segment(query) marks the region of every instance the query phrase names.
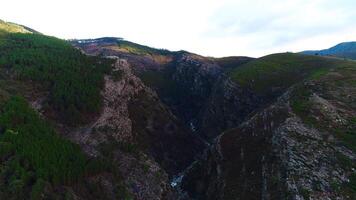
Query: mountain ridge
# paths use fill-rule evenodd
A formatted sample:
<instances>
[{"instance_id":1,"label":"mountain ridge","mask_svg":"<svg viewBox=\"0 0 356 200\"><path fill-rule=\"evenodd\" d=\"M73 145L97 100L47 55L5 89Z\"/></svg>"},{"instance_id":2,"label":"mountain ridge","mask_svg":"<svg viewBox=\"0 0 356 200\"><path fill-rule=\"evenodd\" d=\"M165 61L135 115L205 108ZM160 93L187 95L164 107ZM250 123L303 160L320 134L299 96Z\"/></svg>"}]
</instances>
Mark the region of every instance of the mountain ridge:
<instances>
[{"instance_id":1,"label":"mountain ridge","mask_svg":"<svg viewBox=\"0 0 356 200\"><path fill-rule=\"evenodd\" d=\"M327 49L321 50L310 50L301 52L302 54L313 55L328 56L332 56L341 58L346 59L351 59L355 60L356 58L356 41L351 41L353 42L346 42L340 43L334 46Z\"/></svg>"},{"instance_id":2,"label":"mountain ridge","mask_svg":"<svg viewBox=\"0 0 356 200\"><path fill-rule=\"evenodd\" d=\"M253 58L237 56L220 58L205 57L185 51L172 51L154 48L113 37L66 41L36 33L21 33L22 26L7 24L13 31L3 31L0 37L0 197L11 200L25 199L132 200L143 200L148 199L167 200L274 199L323 199L327 198L352 199L356 196L355 162L356 90L356 63L351 61L320 56L288 53L268 55L260 58ZM31 143L30 137L38 139ZM61 168L51 167L53 163Z\"/></svg>"}]
</instances>

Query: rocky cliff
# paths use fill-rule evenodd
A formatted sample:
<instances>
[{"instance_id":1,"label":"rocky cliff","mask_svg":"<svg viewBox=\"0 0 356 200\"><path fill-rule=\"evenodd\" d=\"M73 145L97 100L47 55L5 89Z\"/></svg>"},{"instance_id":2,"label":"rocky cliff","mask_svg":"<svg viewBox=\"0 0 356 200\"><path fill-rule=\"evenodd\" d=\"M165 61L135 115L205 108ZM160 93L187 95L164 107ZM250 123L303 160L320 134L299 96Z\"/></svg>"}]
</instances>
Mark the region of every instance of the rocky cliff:
<instances>
[{"instance_id":1,"label":"rocky cliff","mask_svg":"<svg viewBox=\"0 0 356 200\"><path fill-rule=\"evenodd\" d=\"M117 61L111 75L105 76L105 86L102 93L104 100L103 110L98 119L92 124L88 126L82 127L68 134L75 142L81 144L88 154L94 156L105 157L109 156L117 164L119 172L124 175L122 177L130 193L138 199L164 199L172 195L172 189L170 185L169 178L181 171L192 162L200 150L203 149L203 144L199 138L194 137L189 130L184 128L170 111L160 101L155 92L145 86L131 71L131 67L125 59L114 58L118 60Z\"/></svg>"},{"instance_id":2,"label":"rocky cliff","mask_svg":"<svg viewBox=\"0 0 356 200\"><path fill-rule=\"evenodd\" d=\"M126 60L115 56L109 57L116 60L111 72L104 77L105 84L102 91L103 103L102 111L92 123L76 128L68 127L62 124L58 127L65 137L80 145L85 152L91 157L106 160L113 163L114 168L112 173L100 175L87 181L92 184L96 184L105 189L109 199L115 198L115 188L119 187L127 191L127 196L131 196L137 199L176 199L177 195L170 183L172 178L192 163L205 146L204 142L183 125L160 100L157 94L151 89L145 86L143 82L132 72L133 67ZM34 108L43 113L41 102L45 102L43 98L40 98L32 104ZM87 199L83 192L74 190L72 193L80 199Z\"/></svg>"},{"instance_id":3,"label":"rocky cliff","mask_svg":"<svg viewBox=\"0 0 356 200\"><path fill-rule=\"evenodd\" d=\"M234 82L226 75L222 74L217 80L214 85L211 93L204 108L199 115L199 129L202 135L206 140L211 141L216 137L226 130L237 126L245 120L251 113L259 108L263 105L263 99L254 93L250 90L243 88Z\"/></svg>"},{"instance_id":4,"label":"rocky cliff","mask_svg":"<svg viewBox=\"0 0 356 200\"><path fill-rule=\"evenodd\" d=\"M246 57L208 58L187 52L183 51L173 52L148 48L143 52L138 44L131 44L131 51L127 51L120 43L120 39L110 38L101 38L93 40L81 40L71 42L76 46L89 54L94 55L119 56L126 59L130 63L135 74L143 80L143 82L157 92L159 97L182 122L184 124L209 142L224 130L237 126L240 123L253 111L258 108L262 101L261 97L259 97L250 90L241 87L232 81L226 73L230 70L252 61L254 59Z\"/></svg>"},{"instance_id":5,"label":"rocky cliff","mask_svg":"<svg viewBox=\"0 0 356 200\"><path fill-rule=\"evenodd\" d=\"M158 97L186 128L190 126L191 131L196 133L213 145L207 149L203 156L186 169L180 187L195 199L320 199L331 198L352 199L354 195L354 166L355 156L352 147L354 123L354 108L352 102L355 92L346 85L354 79L353 64L336 60L290 54L276 54L255 60L243 57L235 57L220 59L206 58L186 52L150 52L144 56L149 62L137 58L143 55L113 48L107 49L97 44L96 48L106 55L125 55L129 63L140 63L141 67L133 67L134 73L146 84L158 93ZM159 62L153 58L159 55L165 57L167 62ZM141 100L137 100L134 107L145 107ZM329 84L337 80L338 84ZM135 118L134 123L141 119ZM346 94L339 94L342 90ZM150 141L149 137L143 141ZM138 131L143 129L143 125Z\"/></svg>"},{"instance_id":6,"label":"rocky cliff","mask_svg":"<svg viewBox=\"0 0 356 200\"><path fill-rule=\"evenodd\" d=\"M355 89L347 85L355 79L355 67L335 69L313 81L308 81L301 85L297 85L290 89L272 105L252 117L237 128L225 132L217 138L214 144L205 154L205 158L195 163L187 172L182 185L192 196L198 199L355 199L355 154L354 150L355 118L355 104Z\"/></svg>"}]
</instances>

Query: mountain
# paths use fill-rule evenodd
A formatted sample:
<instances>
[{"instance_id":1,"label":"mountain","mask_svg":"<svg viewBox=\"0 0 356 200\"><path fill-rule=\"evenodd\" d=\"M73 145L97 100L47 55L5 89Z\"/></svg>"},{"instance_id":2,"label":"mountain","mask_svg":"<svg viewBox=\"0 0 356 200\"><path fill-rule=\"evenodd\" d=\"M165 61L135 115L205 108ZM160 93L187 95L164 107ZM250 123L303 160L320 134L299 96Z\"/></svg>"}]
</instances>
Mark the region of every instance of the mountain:
<instances>
[{"instance_id":1,"label":"mountain","mask_svg":"<svg viewBox=\"0 0 356 200\"><path fill-rule=\"evenodd\" d=\"M213 139L208 136L206 127L212 124L205 124L208 120L206 119L207 105L213 97L215 88L218 88L226 78L225 73L254 59L253 58L243 57L208 58L185 51L172 52L165 50L154 49L120 39L116 39L109 41L105 38L98 38L85 43L85 40L71 41L73 45L83 50L85 53L94 55L116 56L126 59L133 67L134 73L147 85L155 90L161 99L183 123L203 138L210 140ZM224 116L214 116L214 120L219 118L224 119ZM219 133L220 129L216 131L214 128L215 136ZM130 52L126 51L130 48ZM225 125L222 129L226 128Z\"/></svg>"},{"instance_id":2,"label":"mountain","mask_svg":"<svg viewBox=\"0 0 356 200\"><path fill-rule=\"evenodd\" d=\"M345 59L356 59L356 42L345 42L337 45L328 49L323 50L305 51L301 52L302 54L313 55L328 56L332 56L341 58Z\"/></svg>"},{"instance_id":3,"label":"mountain","mask_svg":"<svg viewBox=\"0 0 356 200\"><path fill-rule=\"evenodd\" d=\"M204 147L204 142L181 123L160 100L155 92L146 86L132 71L132 67L125 59L88 56L72 46L69 42L35 33L11 31L7 28L1 36L0 52L1 80L0 88L2 108L0 118L1 133L0 138L1 152L0 199L66 199L70 198L83 199L140 199L144 198L153 199L171 198L174 194L169 179L189 165ZM5 26L12 27L12 23Z\"/></svg>"},{"instance_id":4,"label":"mountain","mask_svg":"<svg viewBox=\"0 0 356 200\"><path fill-rule=\"evenodd\" d=\"M226 129L235 127L251 116L256 111L263 108L274 101L290 87L295 84L309 77L316 76L323 73L329 68L337 65L339 61L332 59L327 59L314 56L309 56L287 53L282 54L275 54L252 60L229 71L217 82L213 89L213 93L209 99L205 111L202 115L203 133L205 138L213 139Z\"/></svg>"},{"instance_id":5,"label":"mountain","mask_svg":"<svg viewBox=\"0 0 356 200\"><path fill-rule=\"evenodd\" d=\"M263 98L267 96L267 100L271 102L252 114L236 128L228 129L218 136L211 147L206 152L203 158L194 163L187 171L183 179L182 187L196 199L331 199L335 198L346 199L354 199L356 182L354 169L355 165L355 94L356 66L353 62L291 54L278 54L261 58L247 64L249 68L239 67L231 75L234 80L260 94L265 94ZM265 93L265 89L271 89L276 84L284 87L278 87L277 94L271 101L271 91ZM238 75L234 73L238 70L244 74ZM290 63L291 58L297 59ZM294 67L289 68L288 62ZM291 81L284 81L287 77ZM299 80L300 75L305 77Z\"/></svg>"},{"instance_id":6,"label":"mountain","mask_svg":"<svg viewBox=\"0 0 356 200\"><path fill-rule=\"evenodd\" d=\"M0 199L64 199L93 200L134 199L138 200L153 199L170 200L213 199L354 199L356 194L355 185L355 167L356 67L355 62L331 57L286 53L269 55L259 58L236 56L220 58L206 57L185 51L172 51L150 47L115 37L107 37L92 39L64 40L44 35L23 26L1 21L0 34Z\"/></svg>"},{"instance_id":7,"label":"mountain","mask_svg":"<svg viewBox=\"0 0 356 200\"><path fill-rule=\"evenodd\" d=\"M352 148L353 122L355 114L352 107L344 108L351 102L353 97L336 100L338 93L326 100L324 96L343 91L353 96L354 92L348 89L347 82L354 82L354 76L341 76L354 74L356 65L352 62L337 59L289 53L269 55L258 59L240 57L216 58L204 58L188 52L171 52L167 63L143 64L135 70L145 83L157 91L161 99L184 121L198 134L212 145L202 157L186 170L181 186L191 197L199 199L276 199L295 198L306 199L312 197L317 199L339 197L352 200L354 194L352 164L355 158ZM345 123L334 129L326 130L317 123L332 123L335 112L340 112ZM313 163L315 159L323 159L330 156L334 164L329 162ZM300 168L309 176L300 176L293 171ZM128 56L119 51L111 51L108 55ZM284 145L286 141L299 146L294 149ZM333 179L330 175L337 171L341 174L338 179ZM106 45L96 45L97 49L104 51ZM171 100L181 100L182 104L172 104ZM341 86L330 84L340 79ZM335 109L339 111L326 112L320 109ZM318 120L315 124L309 124L312 117ZM239 159L239 154L246 155L246 160ZM325 171L319 176L321 166ZM313 155L311 149L319 149ZM128 62L136 62L131 57ZM301 98L308 102L299 102ZM314 143L314 138L321 139ZM318 143L326 143L320 147ZM315 94L315 99L309 100ZM345 109L351 112L345 114ZM345 135L339 135L343 130ZM312 164L306 166L303 162ZM330 102L337 102L336 106ZM312 113L305 113L310 109ZM290 159L290 154L295 156ZM301 182L294 183L297 179ZM324 137L329 138L325 142Z\"/></svg>"}]
</instances>

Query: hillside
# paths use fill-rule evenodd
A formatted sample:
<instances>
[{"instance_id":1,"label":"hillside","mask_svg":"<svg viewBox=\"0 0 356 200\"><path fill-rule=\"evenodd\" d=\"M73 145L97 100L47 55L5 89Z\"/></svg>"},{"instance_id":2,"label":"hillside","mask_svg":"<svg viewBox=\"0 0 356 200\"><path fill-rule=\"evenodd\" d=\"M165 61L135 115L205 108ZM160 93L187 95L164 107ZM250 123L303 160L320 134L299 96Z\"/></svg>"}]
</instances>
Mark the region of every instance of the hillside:
<instances>
[{"instance_id":1,"label":"hillside","mask_svg":"<svg viewBox=\"0 0 356 200\"><path fill-rule=\"evenodd\" d=\"M355 93L356 63L349 62L338 65L322 74L301 82L290 88L272 104L254 115L236 128L226 131L218 137L203 159L195 163L187 172L182 185L196 199L356 199L354 164L356 160L355 147Z\"/></svg>"},{"instance_id":2,"label":"hillside","mask_svg":"<svg viewBox=\"0 0 356 200\"><path fill-rule=\"evenodd\" d=\"M296 83L304 79L315 76L319 76L326 72L330 68L340 65L347 64L347 62L344 62L334 59L323 58L315 56L299 55L301 54L284 53L286 54L278 54L270 55L257 59L231 71L229 75L231 79L243 87L249 88L260 95L266 95L268 96L272 94L278 96L287 88Z\"/></svg>"},{"instance_id":3,"label":"hillside","mask_svg":"<svg viewBox=\"0 0 356 200\"><path fill-rule=\"evenodd\" d=\"M17 31L18 25L6 24L0 36L0 87L2 108L0 114L0 142L1 148L0 199L92 199L167 198L175 194L169 184L169 178L183 169L193 161L194 157L203 147L203 143L191 134L160 101L155 93L144 85L131 71L130 65L124 60L94 56L87 56L64 40L35 33ZM136 170L130 170L133 164Z\"/></svg>"},{"instance_id":4,"label":"hillside","mask_svg":"<svg viewBox=\"0 0 356 200\"><path fill-rule=\"evenodd\" d=\"M191 53L183 51L173 52L151 48L122 40L107 40L107 38L99 38L85 42L86 40L71 41L75 46L80 48L88 54L93 55L116 56L126 60L131 65L134 72L145 84L156 91L160 98L181 121L188 127L196 129L199 123L199 115L209 96L214 83L224 69L216 63L215 59L207 58Z\"/></svg>"},{"instance_id":5,"label":"hillside","mask_svg":"<svg viewBox=\"0 0 356 200\"><path fill-rule=\"evenodd\" d=\"M305 51L301 52L302 54L311 55L327 56L338 57L344 59L356 59L356 42L345 42L337 45L328 49L321 50Z\"/></svg>"},{"instance_id":6,"label":"hillside","mask_svg":"<svg viewBox=\"0 0 356 200\"><path fill-rule=\"evenodd\" d=\"M215 58L215 61L226 71L233 70L233 69L249 62L253 60L254 60L254 58L241 56L231 56L229 57Z\"/></svg>"},{"instance_id":7,"label":"hillside","mask_svg":"<svg viewBox=\"0 0 356 200\"><path fill-rule=\"evenodd\" d=\"M1 186L0 195L1 199L39 199L45 196L49 198L60 198L70 194L69 190L63 188L64 185L89 184L87 174L97 174L106 168L106 164L99 159L87 157L77 144L72 143L68 139L62 138L54 126L31 107L31 103L44 95L48 97L44 103L44 112L51 119L57 119L66 123L74 125L80 120L85 118L77 100L82 100L81 106L86 105L91 107L100 102L99 94L94 92L100 83L100 77L97 78L99 84L87 85L85 79L96 77L99 71L95 71L95 65L98 61L93 58L86 58L64 41L54 38L27 31L21 26L2 22L2 29L0 48L1 90L1 110L0 117L1 135L0 139L1 149L1 167L0 178ZM93 65L94 69L82 68L87 64ZM78 76L79 70L84 73ZM92 102L84 98L91 98ZM53 192L57 190L62 190L62 192ZM83 90L84 86L87 90Z\"/></svg>"},{"instance_id":8,"label":"hillside","mask_svg":"<svg viewBox=\"0 0 356 200\"><path fill-rule=\"evenodd\" d=\"M270 55L252 60L244 64L237 65L226 72L215 82L212 92L207 102L204 110L200 113L201 119L201 130L203 137L212 140L222 132L230 128L234 128L247 119L255 112L272 103L290 87L295 84L309 78L317 77L322 75L332 68L339 66L348 66L351 62L345 62L341 60L314 56L287 53Z\"/></svg>"},{"instance_id":9,"label":"hillside","mask_svg":"<svg viewBox=\"0 0 356 200\"><path fill-rule=\"evenodd\" d=\"M150 47L114 37L106 37L94 39L64 40L44 35L20 25L0 21L0 199L19 200L27 199L126 200L142 200L151 199L164 200L281 199L355 199L356 125L356 62L333 57L287 53L273 54L258 58L235 56L220 58L206 57L185 51L172 51Z\"/></svg>"},{"instance_id":10,"label":"hillside","mask_svg":"<svg viewBox=\"0 0 356 200\"><path fill-rule=\"evenodd\" d=\"M37 32L33 30L28 28L14 23L6 22L2 20L0 20L0 34L9 33L30 33Z\"/></svg>"}]
</instances>

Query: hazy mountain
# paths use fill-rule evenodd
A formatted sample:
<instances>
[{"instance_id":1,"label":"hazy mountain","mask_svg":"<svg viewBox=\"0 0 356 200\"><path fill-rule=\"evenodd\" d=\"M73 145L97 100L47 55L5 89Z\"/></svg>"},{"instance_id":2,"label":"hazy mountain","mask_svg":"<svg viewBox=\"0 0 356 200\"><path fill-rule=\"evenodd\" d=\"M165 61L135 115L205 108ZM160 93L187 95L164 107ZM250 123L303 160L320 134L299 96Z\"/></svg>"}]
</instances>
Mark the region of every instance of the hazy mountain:
<instances>
[{"instance_id":1,"label":"hazy mountain","mask_svg":"<svg viewBox=\"0 0 356 200\"><path fill-rule=\"evenodd\" d=\"M321 50L317 50L305 51L301 52L301 53L309 55L331 56L342 58L351 59L356 59L356 42L345 42L337 45L328 49Z\"/></svg>"}]
</instances>

